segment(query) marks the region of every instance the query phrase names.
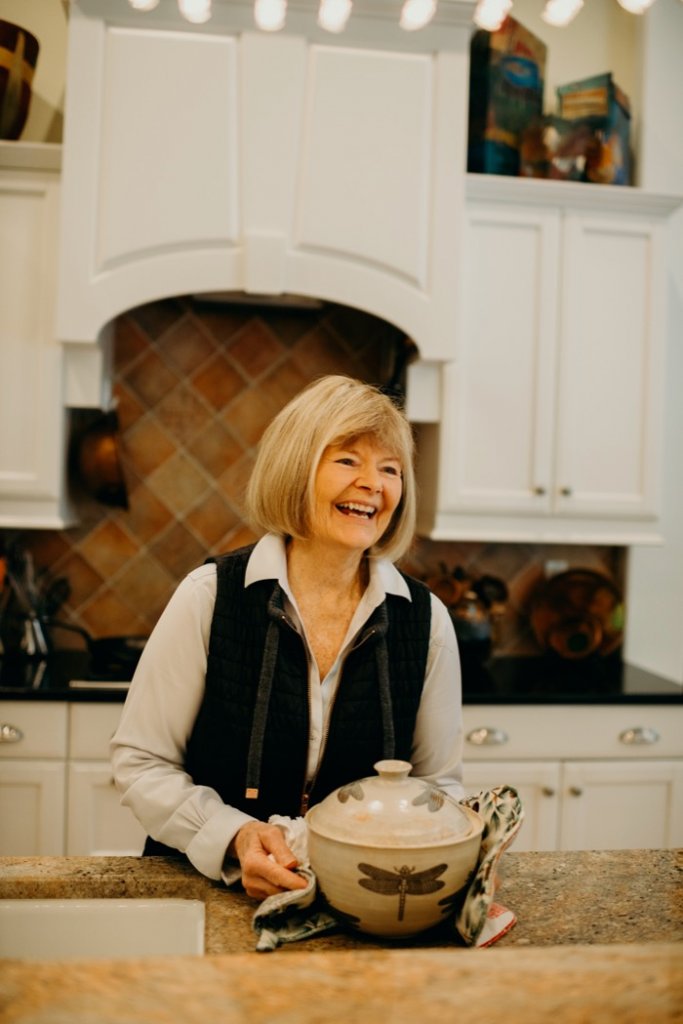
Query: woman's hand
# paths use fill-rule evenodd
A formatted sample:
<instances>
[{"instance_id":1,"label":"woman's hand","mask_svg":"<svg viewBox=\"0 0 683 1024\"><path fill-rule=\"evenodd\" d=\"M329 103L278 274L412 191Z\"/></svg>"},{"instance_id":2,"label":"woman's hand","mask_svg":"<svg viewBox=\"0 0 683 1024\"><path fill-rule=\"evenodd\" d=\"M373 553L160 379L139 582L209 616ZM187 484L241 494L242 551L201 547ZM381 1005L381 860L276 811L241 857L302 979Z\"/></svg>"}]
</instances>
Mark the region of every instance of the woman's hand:
<instances>
[{"instance_id":1,"label":"woman's hand","mask_svg":"<svg viewBox=\"0 0 683 1024\"><path fill-rule=\"evenodd\" d=\"M260 900L284 890L302 889L306 887L306 881L292 870L299 864L287 845L282 830L276 825L270 825L259 821L247 822L238 832L229 846L228 852L239 860L242 871L242 882L245 890L249 896Z\"/></svg>"}]
</instances>

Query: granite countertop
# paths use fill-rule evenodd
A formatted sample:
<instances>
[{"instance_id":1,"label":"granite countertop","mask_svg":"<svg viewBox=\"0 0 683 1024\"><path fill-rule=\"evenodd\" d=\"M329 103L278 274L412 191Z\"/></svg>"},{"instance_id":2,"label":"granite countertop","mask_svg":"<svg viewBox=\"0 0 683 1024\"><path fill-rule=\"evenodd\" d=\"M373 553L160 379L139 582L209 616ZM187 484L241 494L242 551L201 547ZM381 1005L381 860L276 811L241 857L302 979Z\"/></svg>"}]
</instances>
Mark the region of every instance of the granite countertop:
<instances>
[{"instance_id":1,"label":"granite countertop","mask_svg":"<svg viewBox=\"0 0 683 1024\"><path fill-rule=\"evenodd\" d=\"M178 1020L292 1024L335 1021L441 1022L450 1019L481 1024L502 1014L508 1024L541 1022L675 1022L683 1019L683 852L645 851L507 853L502 862L501 901L517 912L518 924L491 949L466 950L446 929L396 944L339 931L268 953L254 953L255 936L250 928L254 902L197 874L189 865L161 858L6 858L0 860L0 898L172 897L199 898L206 903L206 956L59 963L7 960L0 964L0 1018L4 1024L145 1024Z\"/></svg>"}]
</instances>

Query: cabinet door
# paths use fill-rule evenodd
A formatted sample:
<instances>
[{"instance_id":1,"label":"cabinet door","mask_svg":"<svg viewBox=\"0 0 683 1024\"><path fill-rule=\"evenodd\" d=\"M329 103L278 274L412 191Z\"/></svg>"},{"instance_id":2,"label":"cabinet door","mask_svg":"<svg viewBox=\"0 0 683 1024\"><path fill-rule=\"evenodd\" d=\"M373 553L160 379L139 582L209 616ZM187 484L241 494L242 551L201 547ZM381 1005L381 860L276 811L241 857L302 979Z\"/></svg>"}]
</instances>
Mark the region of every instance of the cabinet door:
<instances>
[{"instance_id":1,"label":"cabinet door","mask_svg":"<svg viewBox=\"0 0 683 1024\"><path fill-rule=\"evenodd\" d=\"M65 768L64 762L33 760L18 760L2 759L0 766L0 856L58 856L64 853Z\"/></svg>"},{"instance_id":2,"label":"cabinet door","mask_svg":"<svg viewBox=\"0 0 683 1024\"><path fill-rule=\"evenodd\" d=\"M574 211L565 215L563 234L563 270L560 362L558 378L558 421L555 492L557 512L568 515L609 515L623 517L653 517L657 509L661 439L661 405L664 332L660 320L662 306L661 225L641 217L618 215L590 215Z\"/></svg>"},{"instance_id":3,"label":"cabinet door","mask_svg":"<svg viewBox=\"0 0 683 1024\"><path fill-rule=\"evenodd\" d=\"M69 767L68 782L68 815L66 849L67 855L85 856L108 855L140 855L144 846L145 832L127 807L121 807L119 795L115 788L110 767L105 762L72 762Z\"/></svg>"},{"instance_id":4,"label":"cabinet door","mask_svg":"<svg viewBox=\"0 0 683 1024\"><path fill-rule=\"evenodd\" d=\"M563 794L560 843L562 849L594 849L667 848L683 845L683 761L588 761L566 763L563 768Z\"/></svg>"},{"instance_id":5,"label":"cabinet door","mask_svg":"<svg viewBox=\"0 0 683 1024\"><path fill-rule=\"evenodd\" d=\"M63 472L65 435L61 380L61 351L55 337L54 304L57 258L58 178L57 174L3 169L0 177L0 399L0 527L37 526L60 528L67 524Z\"/></svg>"},{"instance_id":6,"label":"cabinet door","mask_svg":"<svg viewBox=\"0 0 683 1024\"><path fill-rule=\"evenodd\" d=\"M550 512L557 324L557 289L559 216L555 210L493 203L476 203L468 209L464 265L464 310L461 337L455 362L446 367L443 415L441 464L445 506L458 510L529 513Z\"/></svg>"},{"instance_id":7,"label":"cabinet door","mask_svg":"<svg viewBox=\"0 0 683 1024\"><path fill-rule=\"evenodd\" d=\"M464 783L467 794L473 795L502 784L510 785L518 791L524 810L524 820L512 847L516 851L527 851L552 850L557 848L559 813L560 765L556 762L532 762L478 761L464 764Z\"/></svg>"}]
</instances>

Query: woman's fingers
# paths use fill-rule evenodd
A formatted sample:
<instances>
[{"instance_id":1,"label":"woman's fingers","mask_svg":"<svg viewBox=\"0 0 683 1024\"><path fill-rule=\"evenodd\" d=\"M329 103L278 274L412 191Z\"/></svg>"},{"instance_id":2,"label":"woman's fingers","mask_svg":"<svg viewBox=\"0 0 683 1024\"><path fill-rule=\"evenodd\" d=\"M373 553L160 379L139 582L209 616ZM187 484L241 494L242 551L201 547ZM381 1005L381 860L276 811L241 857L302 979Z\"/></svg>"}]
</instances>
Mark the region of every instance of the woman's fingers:
<instances>
[{"instance_id":1,"label":"woman's fingers","mask_svg":"<svg viewBox=\"0 0 683 1024\"><path fill-rule=\"evenodd\" d=\"M233 845L242 867L242 882L246 892L251 897L261 899L281 891L305 888L306 883L304 879L291 870L298 863L285 841L282 831L278 826L270 825L260 822L249 822L237 833Z\"/></svg>"}]
</instances>

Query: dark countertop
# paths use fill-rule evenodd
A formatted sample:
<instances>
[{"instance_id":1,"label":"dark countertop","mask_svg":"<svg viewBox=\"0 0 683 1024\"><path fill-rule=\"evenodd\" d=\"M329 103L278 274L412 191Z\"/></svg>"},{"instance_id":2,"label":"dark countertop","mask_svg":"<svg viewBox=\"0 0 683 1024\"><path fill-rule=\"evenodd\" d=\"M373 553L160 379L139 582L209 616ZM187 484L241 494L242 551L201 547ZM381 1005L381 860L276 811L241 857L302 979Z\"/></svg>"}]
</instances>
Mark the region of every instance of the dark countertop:
<instances>
[{"instance_id":1,"label":"dark countertop","mask_svg":"<svg viewBox=\"0 0 683 1024\"><path fill-rule=\"evenodd\" d=\"M503 1018L508 1024L583 1024L599 1020L600 1024L672 1024L683 1019L683 861L680 850L601 851L597 852L507 853L503 859L500 899L517 913L518 924L491 948L471 951L444 934L395 944L340 932L285 946L272 953L256 953L250 923L254 902L198 875L190 866L162 858L7 858L0 860L0 896L6 898L170 897L199 898L206 902L206 956L58 962L3 961L0 967L0 1017L9 1024L94 1024L204 1023L207 1019L227 1024L336 1024L340 1021L437 1024L457 1019L460 1024L479 1024Z\"/></svg>"},{"instance_id":2,"label":"dark countertop","mask_svg":"<svg viewBox=\"0 0 683 1024\"><path fill-rule=\"evenodd\" d=\"M497 657L482 662L462 651L463 699L464 704L663 704L683 702L683 686L613 657L567 661L555 656ZM0 699L123 702L129 683L116 677L88 678L88 672L77 673L71 662L27 662L21 665L3 665L0 658Z\"/></svg>"}]
</instances>

